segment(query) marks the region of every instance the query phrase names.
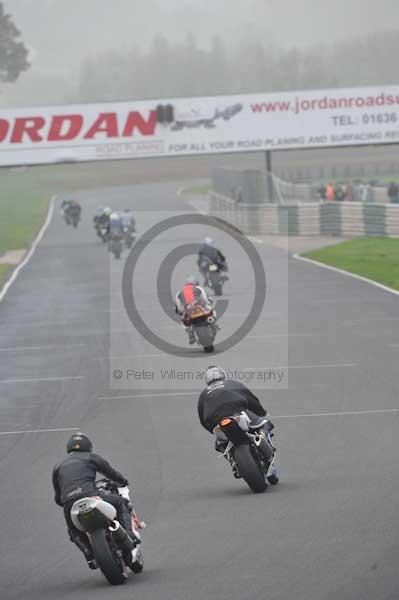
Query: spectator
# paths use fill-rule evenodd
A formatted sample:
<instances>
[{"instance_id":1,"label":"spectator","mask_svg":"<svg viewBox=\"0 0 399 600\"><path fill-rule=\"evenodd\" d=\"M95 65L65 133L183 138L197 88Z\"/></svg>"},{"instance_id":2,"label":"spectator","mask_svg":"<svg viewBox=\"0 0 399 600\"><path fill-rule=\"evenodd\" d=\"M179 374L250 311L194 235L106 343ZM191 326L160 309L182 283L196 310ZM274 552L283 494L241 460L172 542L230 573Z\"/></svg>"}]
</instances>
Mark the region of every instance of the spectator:
<instances>
[{"instance_id":1,"label":"spectator","mask_svg":"<svg viewBox=\"0 0 399 600\"><path fill-rule=\"evenodd\" d=\"M349 182L346 188L346 195L345 199L350 202L354 201L354 190L352 182Z\"/></svg>"},{"instance_id":2,"label":"spectator","mask_svg":"<svg viewBox=\"0 0 399 600\"><path fill-rule=\"evenodd\" d=\"M340 184L338 184L335 189L335 197L336 201L343 201L345 198L345 192L344 187Z\"/></svg>"},{"instance_id":3,"label":"spectator","mask_svg":"<svg viewBox=\"0 0 399 600\"><path fill-rule=\"evenodd\" d=\"M388 188L388 194L389 202L394 204L398 204L399 202L399 188L398 184L392 181L389 185Z\"/></svg>"},{"instance_id":4,"label":"spectator","mask_svg":"<svg viewBox=\"0 0 399 600\"><path fill-rule=\"evenodd\" d=\"M335 189L333 184L332 183L328 183L326 190L326 197L327 201L334 201L335 199Z\"/></svg>"},{"instance_id":5,"label":"spectator","mask_svg":"<svg viewBox=\"0 0 399 600\"><path fill-rule=\"evenodd\" d=\"M369 201L370 191L370 186L369 184L361 183L359 186L360 201L365 203Z\"/></svg>"},{"instance_id":6,"label":"spectator","mask_svg":"<svg viewBox=\"0 0 399 600\"><path fill-rule=\"evenodd\" d=\"M318 192L320 196L321 199L325 201L326 199L327 188L326 187L323 183L318 190Z\"/></svg>"}]
</instances>

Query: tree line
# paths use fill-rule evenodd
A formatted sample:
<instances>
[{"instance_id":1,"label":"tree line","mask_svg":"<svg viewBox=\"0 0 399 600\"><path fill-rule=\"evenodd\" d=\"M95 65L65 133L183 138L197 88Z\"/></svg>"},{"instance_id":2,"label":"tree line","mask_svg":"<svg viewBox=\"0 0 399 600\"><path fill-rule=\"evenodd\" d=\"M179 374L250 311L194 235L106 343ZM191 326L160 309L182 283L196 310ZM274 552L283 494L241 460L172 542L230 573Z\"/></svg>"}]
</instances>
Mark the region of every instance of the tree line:
<instances>
[{"instance_id":1,"label":"tree line","mask_svg":"<svg viewBox=\"0 0 399 600\"><path fill-rule=\"evenodd\" d=\"M193 34L188 34L183 42L172 41L160 34L155 36L150 46L145 49L134 45L127 51L108 50L83 59L75 78L66 81L61 75L30 74L25 81L22 76L20 92L24 104L88 102L231 94L392 84L396 78L395 64L399 51L399 30L377 32L334 44L328 42L312 45L305 48L283 48L271 40L247 37L227 41L221 36L214 36L209 46L205 48L199 45ZM12 84L30 67L28 60L29 53L11 16L4 11L4 4L0 1L0 82ZM17 94L13 101L21 103Z\"/></svg>"},{"instance_id":2,"label":"tree line","mask_svg":"<svg viewBox=\"0 0 399 600\"><path fill-rule=\"evenodd\" d=\"M265 92L388 84L395 83L396 78L394 64L399 51L399 31L377 33L334 45L324 44L311 46L307 48L281 48L272 43L246 40L235 44L228 44L219 36L214 37L209 48L202 48L197 45L194 35L190 34L183 43L169 41L160 34L155 37L151 46L145 51L135 46L124 54L114 51L108 51L91 58L86 58L82 63L75 92L76 100L83 102L153 98Z\"/></svg>"}]
</instances>

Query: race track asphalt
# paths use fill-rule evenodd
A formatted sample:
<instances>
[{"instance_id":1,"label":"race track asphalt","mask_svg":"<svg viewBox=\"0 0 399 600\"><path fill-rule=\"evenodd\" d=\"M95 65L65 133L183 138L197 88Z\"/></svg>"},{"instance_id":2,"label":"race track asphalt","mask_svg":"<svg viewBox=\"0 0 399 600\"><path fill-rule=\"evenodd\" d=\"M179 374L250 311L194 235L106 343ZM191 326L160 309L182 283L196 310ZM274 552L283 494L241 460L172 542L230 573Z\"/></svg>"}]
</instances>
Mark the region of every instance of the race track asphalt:
<instances>
[{"instance_id":1,"label":"race track asphalt","mask_svg":"<svg viewBox=\"0 0 399 600\"><path fill-rule=\"evenodd\" d=\"M399 528L397 515L399 484L399 408L398 395L399 321L398 298L365 283L297 261L260 238L253 242L266 267L268 291L263 315L248 336L228 352L210 358L187 346L187 358L169 356L143 339L126 317L120 290L123 262L110 261L105 247L94 236L91 220L97 205L109 204L116 208L133 207L140 233L165 217L193 210L187 199L176 197L177 182L82 193L83 221L76 231L65 226L57 209L44 238L0 306L0 440L1 522L0 583L2 600L42 600L132 598L139 600L393 600L399 597ZM144 539L145 571L119 588L111 589L98 572L89 572L78 552L67 539L62 513L52 500L51 469L63 456L64 443L74 427L89 433L97 450L129 477L138 511L148 525ZM229 368L281 366L289 377L288 388L257 390L276 425L282 483L261 495L252 495L243 482L234 480L226 463L215 455L211 436L199 427L195 406L202 382L160 380L163 368L201 369L211 361ZM164 234L150 245L134 287L144 320L169 341L186 344L184 334L160 309L154 290L158 262L176 245L194 241L190 225ZM231 280L226 286L226 298L231 302L221 322L220 340L235 327L247 310L253 288L250 271L235 241L219 235L229 259ZM154 371L156 380L110 381L110 372L129 369ZM180 261L173 275L173 290L193 268L193 258Z\"/></svg>"}]
</instances>

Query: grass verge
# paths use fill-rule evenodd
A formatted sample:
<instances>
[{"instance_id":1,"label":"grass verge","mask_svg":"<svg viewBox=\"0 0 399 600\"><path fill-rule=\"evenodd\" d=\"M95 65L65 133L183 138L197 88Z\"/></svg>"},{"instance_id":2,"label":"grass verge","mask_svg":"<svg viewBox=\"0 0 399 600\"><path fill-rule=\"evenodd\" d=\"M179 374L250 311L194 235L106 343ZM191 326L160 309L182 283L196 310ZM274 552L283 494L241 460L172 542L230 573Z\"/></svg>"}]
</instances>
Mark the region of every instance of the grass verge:
<instances>
[{"instance_id":1,"label":"grass verge","mask_svg":"<svg viewBox=\"0 0 399 600\"><path fill-rule=\"evenodd\" d=\"M399 239L393 238L358 238L356 239L342 242L336 245L304 253L302 255L317 261L376 281L394 289L399 291Z\"/></svg>"},{"instance_id":2,"label":"grass verge","mask_svg":"<svg viewBox=\"0 0 399 600\"><path fill-rule=\"evenodd\" d=\"M208 195L212 189L211 183L210 183L202 185L194 186L182 189L181 191L181 195Z\"/></svg>"}]
</instances>

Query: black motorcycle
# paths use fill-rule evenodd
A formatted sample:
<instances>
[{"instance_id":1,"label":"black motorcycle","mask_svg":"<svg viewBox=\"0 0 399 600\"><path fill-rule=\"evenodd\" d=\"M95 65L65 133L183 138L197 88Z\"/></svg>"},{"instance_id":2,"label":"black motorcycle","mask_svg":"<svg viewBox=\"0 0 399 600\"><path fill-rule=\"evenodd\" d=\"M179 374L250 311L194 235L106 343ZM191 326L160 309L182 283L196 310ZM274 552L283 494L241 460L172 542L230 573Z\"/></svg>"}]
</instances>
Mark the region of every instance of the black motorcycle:
<instances>
[{"instance_id":1,"label":"black motorcycle","mask_svg":"<svg viewBox=\"0 0 399 600\"><path fill-rule=\"evenodd\" d=\"M268 483L275 486L279 481L275 465L276 451L272 443L274 425L267 419L258 418L254 423L245 411L230 417L223 418L213 431L217 439L216 444L224 450L223 454L230 464L235 478L243 478L247 484L254 493L260 493L265 491Z\"/></svg>"},{"instance_id":2,"label":"black motorcycle","mask_svg":"<svg viewBox=\"0 0 399 600\"><path fill-rule=\"evenodd\" d=\"M78 206L69 206L61 209L61 214L64 218L65 222L68 225L72 225L76 229L80 221L81 212L81 208Z\"/></svg>"},{"instance_id":3,"label":"black motorcycle","mask_svg":"<svg viewBox=\"0 0 399 600\"><path fill-rule=\"evenodd\" d=\"M122 239L123 239L120 235L114 234L111 233L109 241L109 249L116 259L119 259L121 255L123 247L122 243Z\"/></svg>"},{"instance_id":4,"label":"black motorcycle","mask_svg":"<svg viewBox=\"0 0 399 600\"><path fill-rule=\"evenodd\" d=\"M212 289L217 297L218 296L222 295L224 282L228 280L228 276L226 274L227 269L227 265L222 265L219 263L214 262L211 258L207 257L203 257L199 265L199 269L204 278L204 285Z\"/></svg>"},{"instance_id":5,"label":"black motorcycle","mask_svg":"<svg viewBox=\"0 0 399 600\"><path fill-rule=\"evenodd\" d=\"M126 567L128 566L133 572L138 573L142 571L144 565L140 545L132 541L117 519L117 512L114 506L99 497L87 497L76 501L71 508L71 519L77 529L86 533L90 541L95 559L102 573L111 585L119 585L124 584L128 576ZM104 492L119 493L116 484L106 479L96 481L96 488ZM141 541L140 533L134 528L135 536ZM132 523L136 516L132 514Z\"/></svg>"},{"instance_id":6,"label":"black motorcycle","mask_svg":"<svg viewBox=\"0 0 399 600\"><path fill-rule=\"evenodd\" d=\"M108 227L107 224L101 216L96 215L93 219L93 225L96 233L103 243L105 243L109 241L108 231Z\"/></svg>"},{"instance_id":7,"label":"black motorcycle","mask_svg":"<svg viewBox=\"0 0 399 600\"><path fill-rule=\"evenodd\" d=\"M135 236L133 231L128 227L124 227L124 239L126 248L130 249L132 246L135 240Z\"/></svg>"}]
</instances>

